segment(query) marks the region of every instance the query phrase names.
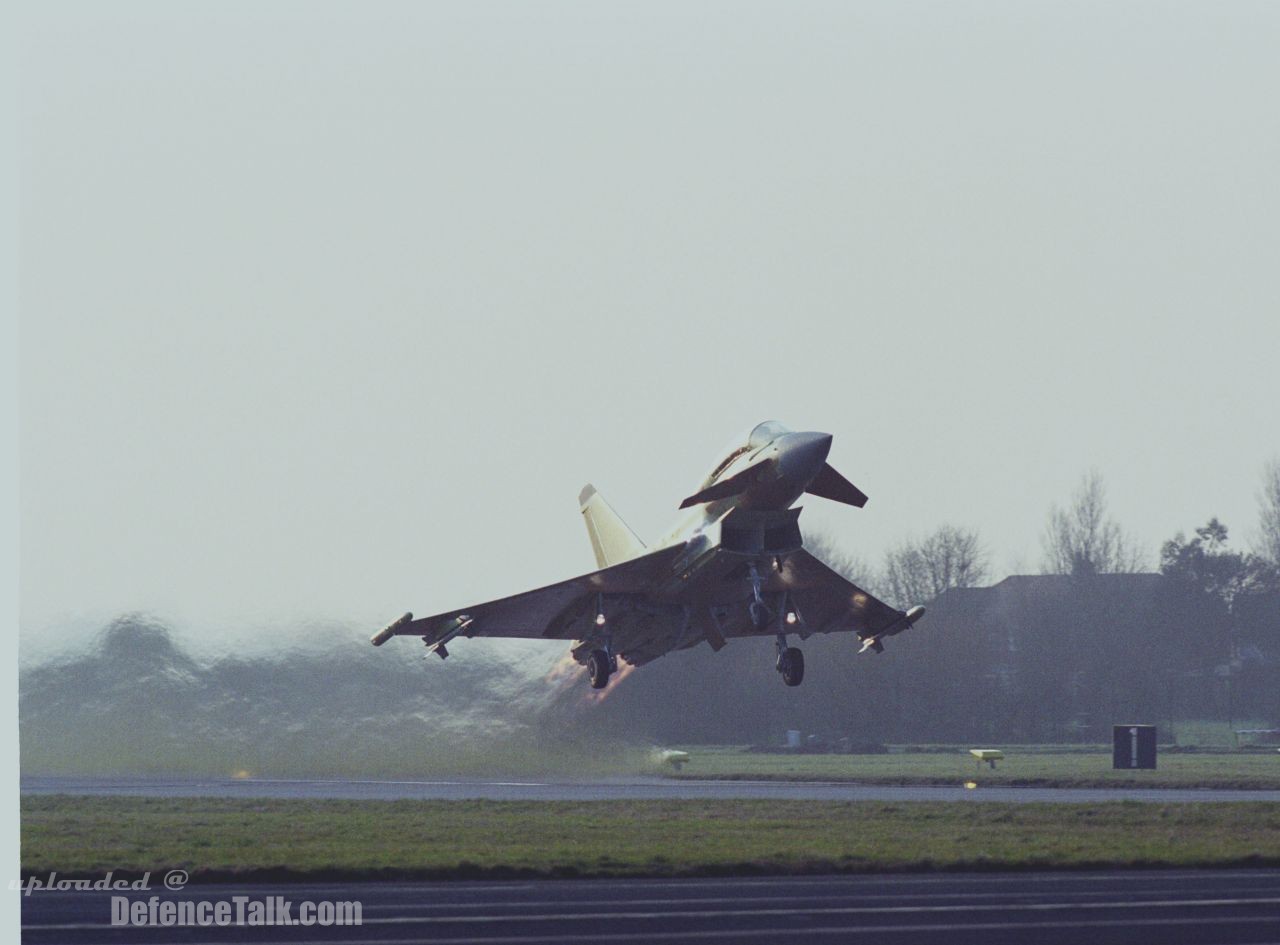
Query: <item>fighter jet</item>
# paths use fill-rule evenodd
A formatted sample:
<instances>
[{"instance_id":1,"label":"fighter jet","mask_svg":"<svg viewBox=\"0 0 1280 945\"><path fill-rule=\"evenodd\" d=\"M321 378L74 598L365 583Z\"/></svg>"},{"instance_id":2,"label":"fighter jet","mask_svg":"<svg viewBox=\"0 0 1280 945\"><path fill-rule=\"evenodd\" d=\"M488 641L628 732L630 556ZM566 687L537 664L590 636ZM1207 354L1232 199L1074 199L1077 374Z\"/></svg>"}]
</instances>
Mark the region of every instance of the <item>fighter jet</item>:
<instances>
[{"instance_id":1,"label":"fighter jet","mask_svg":"<svg viewBox=\"0 0 1280 945\"><path fill-rule=\"evenodd\" d=\"M370 641L379 647L395 636L420 636L429 651L444 659L456 638L501 637L573 641L572 657L587 668L592 688L604 689L621 659L634 667L705 641L716 652L736 637L775 636L777 669L786 686L799 686L804 676L803 651L787 642L790 634L805 640L811 633L854 632L862 642L861 651L882 652L884 639L908 629L925 614L922 606L900 612L861 589L804 550L795 504L804 493L861 508L868 497L827 463L833 436L818 432L793 432L776 421L767 421L731 443L696 490L679 504L684 516L652 548L645 545L591 484L582 489L578 500L599 570L544 588L419 619L407 613L375 634Z\"/></svg>"}]
</instances>

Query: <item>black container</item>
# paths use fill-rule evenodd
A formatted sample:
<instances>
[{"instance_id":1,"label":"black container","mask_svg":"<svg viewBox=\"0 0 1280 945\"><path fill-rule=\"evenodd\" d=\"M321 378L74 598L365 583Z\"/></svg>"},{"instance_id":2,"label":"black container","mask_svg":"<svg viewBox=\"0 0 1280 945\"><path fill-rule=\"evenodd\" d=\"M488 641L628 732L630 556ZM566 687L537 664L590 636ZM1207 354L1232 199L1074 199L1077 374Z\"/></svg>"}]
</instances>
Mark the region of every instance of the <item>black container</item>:
<instances>
[{"instance_id":1,"label":"black container","mask_svg":"<svg viewBox=\"0 0 1280 945\"><path fill-rule=\"evenodd\" d=\"M1155 769L1157 765L1156 725L1113 725L1113 769Z\"/></svg>"}]
</instances>

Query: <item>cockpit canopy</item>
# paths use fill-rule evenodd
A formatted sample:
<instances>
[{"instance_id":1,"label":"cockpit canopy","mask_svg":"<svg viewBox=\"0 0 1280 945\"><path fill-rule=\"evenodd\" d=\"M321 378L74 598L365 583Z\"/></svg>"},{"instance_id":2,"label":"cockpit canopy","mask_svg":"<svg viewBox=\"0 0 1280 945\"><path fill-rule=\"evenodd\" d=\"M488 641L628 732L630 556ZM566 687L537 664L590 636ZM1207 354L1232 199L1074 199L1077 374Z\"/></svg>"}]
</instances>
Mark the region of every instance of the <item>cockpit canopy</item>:
<instances>
[{"instance_id":1,"label":"cockpit canopy","mask_svg":"<svg viewBox=\"0 0 1280 945\"><path fill-rule=\"evenodd\" d=\"M747 445L753 449L759 449L780 436L793 431L778 421L766 421L759 424L752 429L747 438Z\"/></svg>"},{"instance_id":2,"label":"cockpit canopy","mask_svg":"<svg viewBox=\"0 0 1280 945\"><path fill-rule=\"evenodd\" d=\"M719 479L722 474L738 459L744 455L764 447L778 437L792 431L779 421L766 421L758 424L749 431L734 438L720 454L722 458L703 481L700 488L706 488Z\"/></svg>"}]
</instances>

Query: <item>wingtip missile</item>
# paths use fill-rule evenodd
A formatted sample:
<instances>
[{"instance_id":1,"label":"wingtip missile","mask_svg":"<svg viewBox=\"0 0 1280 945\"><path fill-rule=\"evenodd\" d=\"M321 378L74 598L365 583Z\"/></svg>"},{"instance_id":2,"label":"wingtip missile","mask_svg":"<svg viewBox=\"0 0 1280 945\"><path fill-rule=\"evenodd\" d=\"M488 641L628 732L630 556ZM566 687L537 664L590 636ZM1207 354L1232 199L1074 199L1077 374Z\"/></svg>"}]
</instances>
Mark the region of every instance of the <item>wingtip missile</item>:
<instances>
[{"instance_id":1,"label":"wingtip missile","mask_svg":"<svg viewBox=\"0 0 1280 945\"><path fill-rule=\"evenodd\" d=\"M895 635L911 627L923 617L926 611L925 607L917 604L904 613L899 619L884 630L862 639L862 645L858 654L864 653L870 650L877 653L883 652L884 648L882 637Z\"/></svg>"}]
</instances>

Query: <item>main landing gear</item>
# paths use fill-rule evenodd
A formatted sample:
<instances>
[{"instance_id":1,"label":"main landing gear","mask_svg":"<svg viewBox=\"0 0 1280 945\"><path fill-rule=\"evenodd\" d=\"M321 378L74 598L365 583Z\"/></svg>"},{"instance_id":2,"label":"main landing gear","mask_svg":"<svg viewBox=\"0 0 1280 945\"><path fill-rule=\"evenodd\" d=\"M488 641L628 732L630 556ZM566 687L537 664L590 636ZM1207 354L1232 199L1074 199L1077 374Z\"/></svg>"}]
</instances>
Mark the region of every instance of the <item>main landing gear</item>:
<instances>
[{"instance_id":1,"label":"main landing gear","mask_svg":"<svg viewBox=\"0 0 1280 945\"><path fill-rule=\"evenodd\" d=\"M777 640L777 655L776 668L781 674L785 685L789 687L799 686L803 680L804 674L804 659L802 651L796 647L787 647L785 634L779 634Z\"/></svg>"},{"instance_id":2,"label":"main landing gear","mask_svg":"<svg viewBox=\"0 0 1280 945\"><path fill-rule=\"evenodd\" d=\"M606 687L611 674L617 671L617 660L613 653L611 635L605 610L605 602L603 594L597 594L594 624L596 631L595 641L602 645L591 651L586 661L590 682L593 689L602 689Z\"/></svg>"},{"instance_id":3,"label":"main landing gear","mask_svg":"<svg viewBox=\"0 0 1280 945\"><path fill-rule=\"evenodd\" d=\"M591 652L587 661L587 666L591 687L595 689L602 689L606 687L610 676L616 667L616 664L604 650L596 649Z\"/></svg>"}]
</instances>

